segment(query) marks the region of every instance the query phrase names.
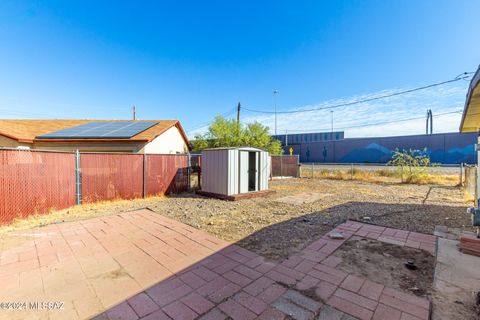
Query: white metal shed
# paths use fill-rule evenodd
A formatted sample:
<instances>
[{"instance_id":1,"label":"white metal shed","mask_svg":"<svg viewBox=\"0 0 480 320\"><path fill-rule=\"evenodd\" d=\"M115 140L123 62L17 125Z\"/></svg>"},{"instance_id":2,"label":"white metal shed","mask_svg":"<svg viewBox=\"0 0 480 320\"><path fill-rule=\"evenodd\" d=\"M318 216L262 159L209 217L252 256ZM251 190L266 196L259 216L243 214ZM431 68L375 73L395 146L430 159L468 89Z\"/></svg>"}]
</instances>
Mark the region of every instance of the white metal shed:
<instances>
[{"instance_id":1,"label":"white metal shed","mask_svg":"<svg viewBox=\"0 0 480 320\"><path fill-rule=\"evenodd\" d=\"M268 190L268 183L270 172L270 158L268 152L260 149L249 147L236 147L234 148L225 148L207 149L202 151L202 155L201 166L202 170L201 175L201 192L205 194L210 194L228 196Z\"/></svg>"}]
</instances>

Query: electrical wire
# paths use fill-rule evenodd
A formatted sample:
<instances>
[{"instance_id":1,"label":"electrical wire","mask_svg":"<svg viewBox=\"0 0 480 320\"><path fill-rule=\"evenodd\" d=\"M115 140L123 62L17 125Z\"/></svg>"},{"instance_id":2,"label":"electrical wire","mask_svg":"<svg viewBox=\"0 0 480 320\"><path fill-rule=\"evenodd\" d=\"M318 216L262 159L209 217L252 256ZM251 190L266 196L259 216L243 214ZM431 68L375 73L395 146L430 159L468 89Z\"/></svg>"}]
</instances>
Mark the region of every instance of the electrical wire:
<instances>
[{"instance_id":1,"label":"electrical wire","mask_svg":"<svg viewBox=\"0 0 480 320\"><path fill-rule=\"evenodd\" d=\"M212 121L207 121L209 122L206 122L199 124L194 127L187 128L186 131L188 131L188 132L196 130L206 126L210 124L211 122ZM231 115L235 112L237 111L237 107L235 107L222 114L220 114L220 116L225 117L227 117Z\"/></svg>"},{"instance_id":2,"label":"electrical wire","mask_svg":"<svg viewBox=\"0 0 480 320\"><path fill-rule=\"evenodd\" d=\"M345 129L358 128L376 126L386 124L399 122L403 122L422 119L425 119L425 116L418 116L420 117L415 117L403 119L393 120L374 123L368 124L359 125L342 127L335 127L336 130L342 129L345 130ZM289 133L292 132L306 133L311 132L318 132L330 130L332 128L326 128L322 129L302 130L287 130ZM456 113L460 113L464 110L457 110L455 111L445 112L443 113L435 114L432 116L437 117Z\"/></svg>"},{"instance_id":3,"label":"electrical wire","mask_svg":"<svg viewBox=\"0 0 480 320\"><path fill-rule=\"evenodd\" d=\"M419 87L414 88L396 92L394 93L379 96L360 100L339 104L325 107L321 107L317 108L296 110L286 111L270 111L253 109L245 107L242 107L242 109L247 111L256 113L273 114L288 114L308 112L323 110L340 108L343 107L372 101L379 100L391 97L410 93L435 87L462 80L467 80L473 72L465 72L452 79Z\"/></svg>"}]
</instances>

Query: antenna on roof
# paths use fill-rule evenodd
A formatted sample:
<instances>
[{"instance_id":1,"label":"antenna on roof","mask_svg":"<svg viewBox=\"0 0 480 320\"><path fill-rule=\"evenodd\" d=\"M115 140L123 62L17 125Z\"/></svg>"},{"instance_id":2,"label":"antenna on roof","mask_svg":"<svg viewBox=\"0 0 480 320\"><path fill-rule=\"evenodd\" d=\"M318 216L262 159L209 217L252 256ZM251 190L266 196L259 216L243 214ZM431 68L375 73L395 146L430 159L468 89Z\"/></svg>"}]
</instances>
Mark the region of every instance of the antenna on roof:
<instances>
[{"instance_id":1,"label":"antenna on roof","mask_svg":"<svg viewBox=\"0 0 480 320\"><path fill-rule=\"evenodd\" d=\"M133 109L133 120L136 120L136 107L134 104Z\"/></svg>"}]
</instances>

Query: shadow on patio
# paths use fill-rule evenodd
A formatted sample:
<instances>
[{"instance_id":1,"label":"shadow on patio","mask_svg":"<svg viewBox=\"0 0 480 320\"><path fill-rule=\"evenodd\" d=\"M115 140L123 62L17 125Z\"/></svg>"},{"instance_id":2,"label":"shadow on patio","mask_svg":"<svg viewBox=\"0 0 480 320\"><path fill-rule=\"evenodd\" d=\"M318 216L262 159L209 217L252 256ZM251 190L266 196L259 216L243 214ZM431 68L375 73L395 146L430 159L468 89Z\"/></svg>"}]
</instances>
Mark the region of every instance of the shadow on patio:
<instances>
[{"instance_id":1,"label":"shadow on patio","mask_svg":"<svg viewBox=\"0 0 480 320\"><path fill-rule=\"evenodd\" d=\"M435 224L446 224L442 214L431 222L432 213L442 212L453 217L459 214L459 207L429 205L365 203L350 202L266 227L237 242L204 257L192 265L187 265L141 292L99 315L95 319L190 319L201 317L208 319L255 319L283 319L287 314L306 319L322 311L327 316L350 314L366 320L387 313L412 315L427 319L430 306L427 300L405 294L364 279L360 280L335 268L338 258L330 256L344 241L333 241L324 235L335 227L350 236L356 233L371 237L416 248L421 247L433 253L435 237L418 233L350 222L344 223L348 219L358 219L367 214L373 223L411 231L433 230ZM317 295L321 301L309 299L312 294L299 289L309 289L308 282L317 288ZM342 211L351 212L351 206L356 207L355 216L342 215ZM374 295L360 294L363 286L368 286L364 291L378 291ZM159 255L155 259L161 266L166 262ZM338 309L322 305L327 302ZM181 252L188 257L190 252ZM344 301L358 301L352 304ZM149 270L137 270L141 273ZM157 248L161 253L163 248Z\"/></svg>"}]
</instances>

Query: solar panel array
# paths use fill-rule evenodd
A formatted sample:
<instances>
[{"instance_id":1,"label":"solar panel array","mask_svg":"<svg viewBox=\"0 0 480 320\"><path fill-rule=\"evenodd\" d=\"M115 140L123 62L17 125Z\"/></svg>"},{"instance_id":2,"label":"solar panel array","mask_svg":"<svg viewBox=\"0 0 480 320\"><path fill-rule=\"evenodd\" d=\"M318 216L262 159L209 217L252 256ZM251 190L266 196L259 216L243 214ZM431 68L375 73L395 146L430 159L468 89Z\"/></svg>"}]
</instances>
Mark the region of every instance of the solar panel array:
<instances>
[{"instance_id":1,"label":"solar panel array","mask_svg":"<svg viewBox=\"0 0 480 320\"><path fill-rule=\"evenodd\" d=\"M130 138L158 123L159 122L154 122L144 121L140 122L134 121L124 121L118 122L91 122L68 128L48 133L37 137L41 139L98 139L102 138L107 139L125 139Z\"/></svg>"}]
</instances>

